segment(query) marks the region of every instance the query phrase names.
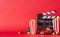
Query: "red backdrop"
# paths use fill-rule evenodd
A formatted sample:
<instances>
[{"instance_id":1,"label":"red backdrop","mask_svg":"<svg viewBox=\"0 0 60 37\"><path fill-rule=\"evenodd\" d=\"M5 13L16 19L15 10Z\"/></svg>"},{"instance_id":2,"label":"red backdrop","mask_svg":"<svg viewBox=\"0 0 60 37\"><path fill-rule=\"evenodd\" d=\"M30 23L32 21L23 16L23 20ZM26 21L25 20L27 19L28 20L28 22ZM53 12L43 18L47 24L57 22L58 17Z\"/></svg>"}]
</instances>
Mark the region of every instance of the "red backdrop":
<instances>
[{"instance_id":1,"label":"red backdrop","mask_svg":"<svg viewBox=\"0 0 60 37\"><path fill-rule=\"evenodd\" d=\"M59 13L60 11L60 0L0 0L0 31L20 31L21 30L26 31L28 27L29 23L29 20L33 18L36 19L36 14L43 12L50 11L51 10L55 10L53 9L57 10L57 13L54 15L60 15Z\"/></svg>"}]
</instances>

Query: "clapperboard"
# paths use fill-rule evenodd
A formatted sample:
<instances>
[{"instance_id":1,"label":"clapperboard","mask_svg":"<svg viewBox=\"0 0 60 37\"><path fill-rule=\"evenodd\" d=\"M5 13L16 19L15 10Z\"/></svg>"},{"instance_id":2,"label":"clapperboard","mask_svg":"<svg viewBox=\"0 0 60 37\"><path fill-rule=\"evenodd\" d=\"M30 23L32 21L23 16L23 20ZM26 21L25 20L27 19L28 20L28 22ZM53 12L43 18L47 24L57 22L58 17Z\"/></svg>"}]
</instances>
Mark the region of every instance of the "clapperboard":
<instances>
[{"instance_id":1,"label":"clapperboard","mask_svg":"<svg viewBox=\"0 0 60 37\"><path fill-rule=\"evenodd\" d=\"M57 13L56 10L51 10L53 11L44 12L40 14L37 14L37 28L38 30L42 30L46 28L49 28L53 30L51 31L55 31L57 30L56 27L55 28L55 30L54 30L54 26L55 26L57 25L53 25L53 22L52 21L56 18L58 17L56 16L48 16L46 15L56 14ZM59 28L58 27L58 29L59 29Z\"/></svg>"}]
</instances>

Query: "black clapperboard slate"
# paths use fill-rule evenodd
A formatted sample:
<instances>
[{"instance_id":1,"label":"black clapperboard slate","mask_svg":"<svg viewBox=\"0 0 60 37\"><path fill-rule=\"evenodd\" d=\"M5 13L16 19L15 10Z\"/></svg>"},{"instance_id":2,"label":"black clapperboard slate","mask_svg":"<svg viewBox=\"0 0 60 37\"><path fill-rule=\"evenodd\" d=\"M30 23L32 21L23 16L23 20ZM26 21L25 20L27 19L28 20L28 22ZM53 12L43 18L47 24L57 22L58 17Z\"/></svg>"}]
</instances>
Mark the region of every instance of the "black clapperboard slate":
<instances>
[{"instance_id":1,"label":"black clapperboard slate","mask_svg":"<svg viewBox=\"0 0 60 37\"><path fill-rule=\"evenodd\" d=\"M53 19L57 17L56 15L55 17L54 16L50 16L51 17L47 16L47 15L55 14L56 12L55 10L49 11L49 12L43 12L43 13L37 14L37 30L42 30L46 28L49 28L52 29L52 31L55 31L53 30L53 23L52 22ZM45 17L44 17L45 16ZM48 17L49 17L49 18ZM54 17L54 18L53 18ZM51 19L52 18L52 19Z\"/></svg>"}]
</instances>

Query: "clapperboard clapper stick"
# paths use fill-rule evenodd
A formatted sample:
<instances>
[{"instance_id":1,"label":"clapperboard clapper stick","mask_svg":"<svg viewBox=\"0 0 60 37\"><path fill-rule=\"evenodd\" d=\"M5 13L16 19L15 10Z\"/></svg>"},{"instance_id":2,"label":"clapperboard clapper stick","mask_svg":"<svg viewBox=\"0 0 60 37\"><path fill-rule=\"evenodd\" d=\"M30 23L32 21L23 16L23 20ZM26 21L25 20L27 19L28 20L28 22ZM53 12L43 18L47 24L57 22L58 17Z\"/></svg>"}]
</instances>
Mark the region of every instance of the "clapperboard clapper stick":
<instances>
[{"instance_id":1,"label":"clapperboard clapper stick","mask_svg":"<svg viewBox=\"0 0 60 37\"><path fill-rule=\"evenodd\" d=\"M57 17L58 16L46 16L49 15L57 13L56 10L51 10L53 11L44 12L42 13L43 17L41 18L46 19L53 19Z\"/></svg>"},{"instance_id":2,"label":"clapperboard clapper stick","mask_svg":"<svg viewBox=\"0 0 60 37\"><path fill-rule=\"evenodd\" d=\"M56 12L56 10L54 10L50 11L41 13L44 15L55 14Z\"/></svg>"}]
</instances>

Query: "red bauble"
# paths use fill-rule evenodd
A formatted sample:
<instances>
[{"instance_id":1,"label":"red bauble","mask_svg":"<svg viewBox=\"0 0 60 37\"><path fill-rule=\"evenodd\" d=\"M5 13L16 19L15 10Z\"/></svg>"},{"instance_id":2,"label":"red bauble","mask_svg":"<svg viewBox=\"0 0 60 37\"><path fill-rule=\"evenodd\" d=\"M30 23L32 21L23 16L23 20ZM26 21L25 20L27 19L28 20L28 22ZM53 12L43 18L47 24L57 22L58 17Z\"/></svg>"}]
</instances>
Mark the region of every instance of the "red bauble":
<instances>
[{"instance_id":1,"label":"red bauble","mask_svg":"<svg viewBox=\"0 0 60 37\"><path fill-rule=\"evenodd\" d=\"M41 31L45 33L43 34L48 34L52 33L52 30L48 28L49 29L45 29Z\"/></svg>"},{"instance_id":2,"label":"red bauble","mask_svg":"<svg viewBox=\"0 0 60 37\"><path fill-rule=\"evenodd\" d=\"M23 30L19 33L23 34L24 33Z\"/></svg>"},{"instance_id":3,"label":"red bauble","mask_svg":"<svg viewBox=\"0 0 60 37\"><path fill-rule=\"evenodd\" d=\"M42 30L40 33L41 34L45 34Z\"/></svg>"},{"instance_id":4,"label":"red bauble","mask_svg":"<svg viewBox=\"0 0 60 37\"><path fill-rule=\"evenodd\" d=\"M40 34L40 30L37 30L36 33L39 34Z\"/></svg>"}]
</instances>

